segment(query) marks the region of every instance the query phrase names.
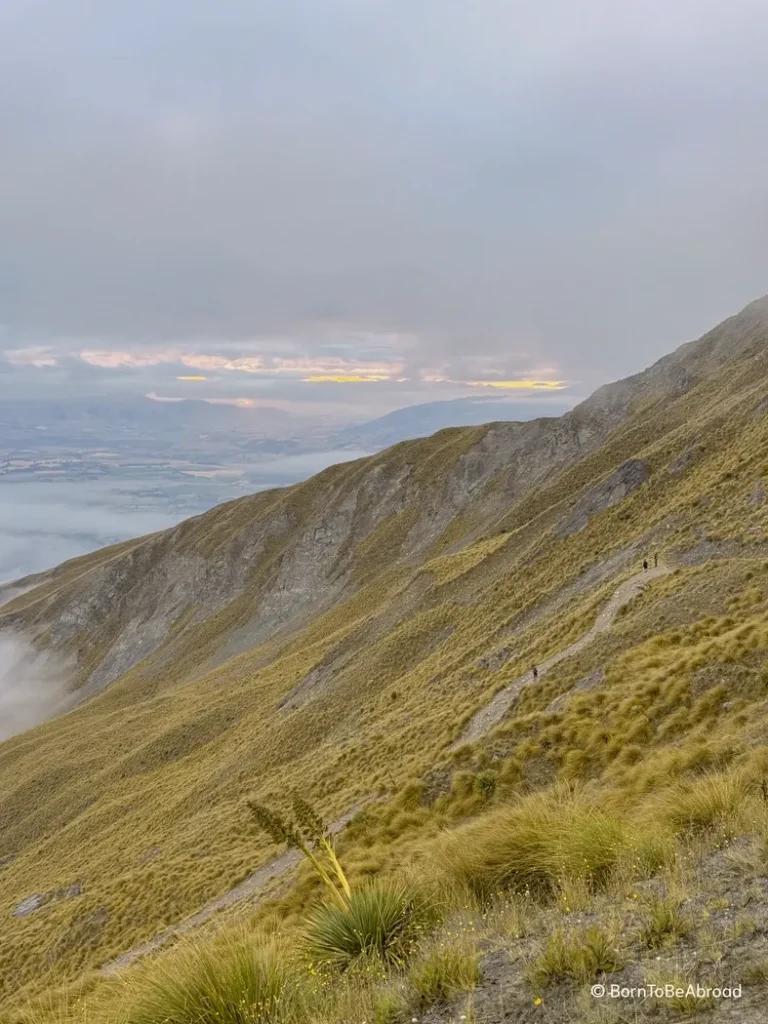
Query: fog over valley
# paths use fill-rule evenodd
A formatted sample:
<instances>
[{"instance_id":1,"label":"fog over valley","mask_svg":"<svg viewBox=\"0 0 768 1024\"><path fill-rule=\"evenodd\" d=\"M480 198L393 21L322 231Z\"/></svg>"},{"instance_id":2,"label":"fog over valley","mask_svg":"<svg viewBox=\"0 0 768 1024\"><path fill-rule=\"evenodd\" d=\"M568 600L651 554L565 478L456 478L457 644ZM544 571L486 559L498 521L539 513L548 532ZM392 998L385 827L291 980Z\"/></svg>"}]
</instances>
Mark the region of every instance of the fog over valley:
<instances>
[{"instance_id":1,"label":"fog over valley","mask_svg":"<svg viewBox=\"0 0 768 1024\"><path fill-rule=\"evenodd\" d=\"M59 655L53 658L37 650L28 638L7 632L0 634L0 742L39 723L71 706L73 699L68 689L69 668Z\"/></svg>"},{"instance_id":2,"label":"fog over valley","mask_svg":"<svg viewBox=\"0 0 768 1024\"><path fill-rule=\"evenodd\" d=\"M422 436L446 426L560 414L571 402L549 397L512 401L474 398L412 405L371 420L346 425L330 416L299 416L266 407L242 407L198 401L161 402L130 394L91 398L4 400L0 393L0 582L17 579L110 544L161 530L223 502L264 489L295 484L336 463L363 457L401 440Z\"/></svg>"},{"instance_id":3,"label":"fog over valley","mask_svg":"<svg viewBox=\"0 0 768 1024\"><path fill-rule=\"evenodd\" d=\"M228 500L266 488L294 483L332 464L369 453L362 449L313 452L276 457L249 464L245 470L198 470L216 475L200 476L164 469L117 472L75 480L66 475L21 481L0 477L0 582L17 579L113 543L161 530Z\"/></svg>"}]
</instances>

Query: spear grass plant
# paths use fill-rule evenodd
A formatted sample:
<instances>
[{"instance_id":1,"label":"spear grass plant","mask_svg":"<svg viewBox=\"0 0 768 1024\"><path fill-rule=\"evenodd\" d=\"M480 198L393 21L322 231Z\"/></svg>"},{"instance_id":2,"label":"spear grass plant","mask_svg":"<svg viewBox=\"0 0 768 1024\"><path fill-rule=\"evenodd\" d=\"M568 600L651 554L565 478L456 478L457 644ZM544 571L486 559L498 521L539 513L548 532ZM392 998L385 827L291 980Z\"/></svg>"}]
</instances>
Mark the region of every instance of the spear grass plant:
<instances>
[{"instance_id":1,"label":"spear grass plant","mask_svg":"<svg viewBox=\"0 0 768 1024\"><path fill-rule=\"evenodd\" d=\"M307 859L318 876L327 888L329 894L340 911L345 912L350 908L352 896L351 888L335 852L328 826L307 801L294 792L293 797L293 820L254 800L249 800L247 804L256 826L278 844L284 844L289 848L295 848ZM323 858L329 866L327 870Z\"/></svg>"},{"instance_id":2,"label":"spear grass plant","mask_svg":"<svg viewBox=\"0 0 768 1024\"><path fill-rule=\"evenodd\" d=\"M293 808L296 819L306 835L321 849L329 862L336 877L348 902L352 898L351 889L345 874L335 852L333 841L324 822L307 801L295 793L293 797Z\"/></svg>"},{"instance_id":3,"label":"spear grass plant","mask_svg":"<svg viewBox=\"0 0 768 1024\"><path fill-rule=\"evenodd\" d=\"M353 965L379 963L389 966L399 966L405 962L422 931L427 927L428 910L408 887L391 884L372 884L353 893L347 907L341 908L334 901L324 904L314 912L305 931L304 939L311 963L346 969Z\"/></svg>"}]
</instances>

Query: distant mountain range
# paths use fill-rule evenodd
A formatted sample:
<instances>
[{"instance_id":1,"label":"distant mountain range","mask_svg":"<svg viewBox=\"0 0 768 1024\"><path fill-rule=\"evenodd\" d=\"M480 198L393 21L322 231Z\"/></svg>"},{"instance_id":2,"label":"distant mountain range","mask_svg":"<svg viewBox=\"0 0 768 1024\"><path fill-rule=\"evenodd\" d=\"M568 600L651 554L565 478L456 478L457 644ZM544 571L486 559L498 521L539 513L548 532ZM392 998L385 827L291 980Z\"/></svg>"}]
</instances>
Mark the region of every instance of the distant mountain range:
<instances>
[{"instance_id":1,"label":"distant mountain range","mask_svg":"<svg viewBox=\"0 0 768 1024\"><path fill-rule=\"evenodd\" d=\"M571 408L571 403L561 400L513 400L478 397L426 403L400 409L373 420L346 428L337 435L338 443L373 448L386 447L407 439L427 436L446 427L472 426L495 421L527 421L542 417L558 417Z\"/></svg>"},{"instance_id":2,"label":"distant mountain range","mask_svg":"<svg viewBox=\"0 0 768 1024\"><path fill-rule=\"evenodd\" d=\"M255 407L245 408L197 400L159 401L140 395L117 395L108 397L75 397L59 400L4 400L0 405L0 424L7 440L11 431L56 432L59 436L100 433L106 430L110 433L149 433L170 430L217 430L255 433L281 436L296 423L293 416L279 409Z\"/></svg>"},{"instance_id":3,"label":"distant mountain range","mask_svg":"<svg viewBox=\"0 0 768 1024\"><path fill-rule=\"evenodd\" d=\"M139 436L147 438L182 433L189 439L202 433L232 434L286 441L291 438L290 449L315 450L318 446L318 426L310 420L301 419L283 410L256 406L246 408L197 400L161 401L138 395L117 395L113 397L75 397L53 401L39 400L4 400L0 406L0 429L6 442L62 443L79 441L86 444ZM325 425L320 431L330 447L351 446L379 449L404 440L426 436L446 427L472 426L495 421L525 421L545 416L560 416L572 403L552 399L518 400L471 397L414 405L393 411L381 417L334 431Z\"/></svg>"}]
</instances>

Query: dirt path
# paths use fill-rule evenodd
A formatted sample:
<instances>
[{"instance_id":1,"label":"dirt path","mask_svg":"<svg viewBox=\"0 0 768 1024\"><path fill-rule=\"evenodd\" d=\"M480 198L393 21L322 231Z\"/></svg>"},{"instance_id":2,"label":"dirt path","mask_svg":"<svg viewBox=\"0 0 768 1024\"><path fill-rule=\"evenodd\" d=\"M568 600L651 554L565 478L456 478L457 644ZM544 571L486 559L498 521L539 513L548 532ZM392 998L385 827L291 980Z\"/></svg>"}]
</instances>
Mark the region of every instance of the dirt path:
<instances>
[{"instance_id":1,"label":"dirt path","mask_svg":"<svg viewBox=\"0 0 768 1024\"><path fill-rule=\"evenodd\" d=\"M578 653L592 642L596 636L609 630L620 609L645 588L650 580L667 574L672 570L665 566L658 566L639 573L622 583L598 615L590 630L568 647L558 652L537 666L539 679L561 661ZM476 740L482 736L502 719L517 698L522 689L533 682L529 671L511 683L496 695L491 702L475 714L462 734L451 749Z\"/></svg>"},{"instance_id":2,"label":"dirt path","mask_svg":"<svg viewBox=\"0 0 768 1024\"><path fill-rule=\"evenodd\" d=\"M218 912L243 901L263 890L270 881L285 874L299 862L301 855L298 851L291 849L275 857L252 873L243 881L178 924L165 929L146 942L136 946L101 967L99 972L104 975L112 975L129 966L136 960L157 950L172 940L198 927ZM339 833L365 804L360 803L346 812L329 826L331 834Z\"/></svg>"},{"instance_id":3,"label":"dirt path","mask_svg":"<svg viewBox=\"0 0 768 1024\"><path fill-rule=\"evenodd\" d=\"M157 950L172 940L201 925L219 911L247 900L262 891L270 881L285 874L299 862L300 854L294 850L288 850L256 870L242 882L175 926L169 927L144 943L134 947L101 967L100 974L112 975L129 966L136 960ZM593 641L597 635L609 630L619 610L646 587L649 581L673 571L665 565L639 573L622 583L598 615L590 630L568 647L552 656L538 666L539 678L561 661L576 654ZM512 682L475 715L454 747L480 738L503 718L523 688L532 682L530 672ZM339 833L365 804L361 803L350 809L330 826L331 833Z\"/></svg>"}]
</instances>

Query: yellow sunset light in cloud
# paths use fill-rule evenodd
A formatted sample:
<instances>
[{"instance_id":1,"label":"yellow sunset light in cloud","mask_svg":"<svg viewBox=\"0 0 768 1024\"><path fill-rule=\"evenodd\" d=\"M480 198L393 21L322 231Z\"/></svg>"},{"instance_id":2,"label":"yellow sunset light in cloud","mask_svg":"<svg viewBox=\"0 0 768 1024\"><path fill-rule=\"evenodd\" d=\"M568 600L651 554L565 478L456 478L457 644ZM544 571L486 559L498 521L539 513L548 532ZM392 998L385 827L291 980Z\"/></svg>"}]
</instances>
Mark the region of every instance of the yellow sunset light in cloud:
<instances>
[{"instance_id":1,"label":"yellow sunset light in cloud","mask_svg":"<svg viewBox=\"0 0 768 1024\"><path fill-rule=\"evenodd\" d=\"M208 379L204 376L198 375L189 375L187 376L178 376L176 379L180 381L194 382L205 381Z\"/></svg>"},{"instance_id":2,"label":"yellow sunset light in cloud","mask_svg":"<svg viewBox=\"0 0 768 1024\"><path fill-rule=\"evenodd\" d=\"M498 381L487 380L485 381L472 381L460 382L467 386L476 387L489 387L505 389L561 390L567 387L566 382L560 381L543 381L520 379L522 380Z\"/></svg>"}]
</instances>

